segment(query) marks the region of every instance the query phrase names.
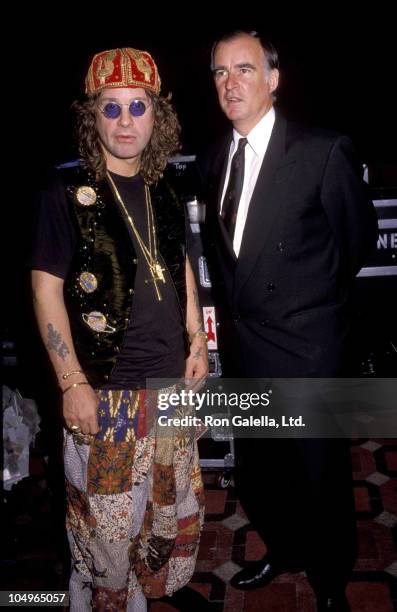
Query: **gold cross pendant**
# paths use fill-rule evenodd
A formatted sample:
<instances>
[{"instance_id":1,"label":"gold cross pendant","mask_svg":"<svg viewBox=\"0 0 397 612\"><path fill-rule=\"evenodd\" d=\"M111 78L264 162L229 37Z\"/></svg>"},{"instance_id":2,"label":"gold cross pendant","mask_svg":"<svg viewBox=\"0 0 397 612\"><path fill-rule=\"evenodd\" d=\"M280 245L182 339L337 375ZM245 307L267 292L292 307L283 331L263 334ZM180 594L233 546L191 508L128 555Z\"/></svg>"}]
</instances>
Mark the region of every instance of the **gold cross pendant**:
<instances>
[{"instance_id":1,"label":"gold cross pendant","mask_svg":"<svg viewBox=\"0 0 397 612\"><path fill-rule=\"evenodd\" d=\"M159 281L165 283L165 278L163 273L165 270L165 268L162 268L160 263L156 261L151 266L151 270L153 277L154 280Z\"/></svg>"}]
</instances>

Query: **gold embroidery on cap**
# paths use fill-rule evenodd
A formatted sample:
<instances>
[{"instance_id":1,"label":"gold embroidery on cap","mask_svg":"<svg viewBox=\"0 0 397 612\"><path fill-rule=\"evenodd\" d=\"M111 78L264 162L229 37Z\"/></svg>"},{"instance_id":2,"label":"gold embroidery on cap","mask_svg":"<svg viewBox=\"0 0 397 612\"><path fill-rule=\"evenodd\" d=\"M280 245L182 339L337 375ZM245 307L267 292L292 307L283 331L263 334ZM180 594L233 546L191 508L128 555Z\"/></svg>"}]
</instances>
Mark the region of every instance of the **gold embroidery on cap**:
<instances>
[{"instance_id":1,"label":"gold embroidery on cap","mask_svg":"<svg viewBox=\"0 0 397 612\"><path fill-rule=\"evenodd\" d=\"M114 71L114 60L116 56L116 51L110 51L103 57L101 62L98 66L96 72L97 77L99 80L101 85L104 85L106 81L106 78L112 75Z\"/></svg>"},{"instance_id":2,"label":"gold embroidery on cap","mask_svg":"<svg viewBox=\"0 0 397 612\"><path fill-rule=\"evenodd\" d=\"M97 196L95 191L92 187L86 186L82 186L78 188L76 194L76 198L79 203L83 206L90 206L96 203Z\"/></svg>"},{"instance_id":3,"label":"gold embroidery on cap","mask_svg":"<svg viewBox=\"0 0 397 612\"><path fill-rule=\"evenodd\" d=\"M148 61L138 52L134 50L127 48L126 50L132 59L136 61L137 68L144 74L145 81L150 83L151 77L153 71Z\"/></svg>"}]
</instances>

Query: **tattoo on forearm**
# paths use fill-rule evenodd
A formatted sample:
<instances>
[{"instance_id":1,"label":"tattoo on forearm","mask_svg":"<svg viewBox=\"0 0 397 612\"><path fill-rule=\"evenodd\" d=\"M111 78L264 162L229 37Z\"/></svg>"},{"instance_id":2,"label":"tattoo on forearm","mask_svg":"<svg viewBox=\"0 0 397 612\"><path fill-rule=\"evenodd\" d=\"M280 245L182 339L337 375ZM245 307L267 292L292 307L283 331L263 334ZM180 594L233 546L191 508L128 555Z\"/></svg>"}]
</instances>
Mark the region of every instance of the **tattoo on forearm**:
<instances>
[{"instance_id":1,"label":"tattoo on forearm","mask_svg":"<svg viewBox=\"0 0 397 612\"><path fill-rule=\"evenodd\" d=\"M195 288L193 291L193 297L195 305L196 306L199 311L200 309L200 305L198 296L198 292Z\"/></svg>"},{"instance_id":2,"label":"tattoo on forearm","mask_svg":"<svg viewBox=\"0 0 397 612\"><path fill-rule=\"evenodd\" d=\"M49 350L54 350L63 361L66 357L70 352L66 344L62 339L61 334L55 329L50 322L47 327L48 329L48 340L46 345Z\"/></svg>"},{"instance_id":3,"label":"tattoo on forearm","mask_svg":"<svg viewBox=\"0 0 397 612\"><path fill-rule=\"evenodd\" d=\"M202 353L202 349L201 347L195 352L194 357L194 359L198 360L201 357Z\"/></svg>"},{"instance_id":4,"label":"tattoo on forearm","mask_svg":"<svg viewBox=\"0 0 397 612\"><path fill-rule=\"evenodd\" d=\"M195 333L199 331L203 331L203 323L198 295L198 293L197 289L193 289L192 291L193 295L193 301L196 308L196 322L198 326L192 333Z\"/></svg>"}]
</instances>

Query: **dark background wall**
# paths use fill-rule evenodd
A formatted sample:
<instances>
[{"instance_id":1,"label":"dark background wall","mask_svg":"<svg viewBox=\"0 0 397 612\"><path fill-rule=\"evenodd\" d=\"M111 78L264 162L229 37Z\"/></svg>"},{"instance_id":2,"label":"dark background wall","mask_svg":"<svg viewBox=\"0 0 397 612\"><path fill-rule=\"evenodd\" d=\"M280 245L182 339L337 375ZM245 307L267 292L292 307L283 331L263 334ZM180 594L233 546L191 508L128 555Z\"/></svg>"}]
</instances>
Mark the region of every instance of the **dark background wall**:
<instances>
[{"instance_id":1,"label":"dark background wall","mask_svg":"<svg viewBox=\"0 0 397 612\"><path fill-rule=\"evenodd\" d=\"M228 6L224 17L212 16L213 11L191 3L170 5L168 14L161 16L149 2L146 8L139 7L137 16L135 4L108 3L100 6L94 4L90 16L83 19L79 11L60 4L47 18L52 18L53 26L37 26L28 33L28 44L23 55L26 90L30 92L26 119L29 125L28 139L35 152L29 161L33 168L65 160L74 154L71 135L72 117L69 109L73 100L81 94L89 59L97 51L118 46L132 46L150 51L157 61L163 81L163 93L171 91L183 128L184 153L194 153L215 134L224 129L225 123L217 107L209 69L209 51L215 37L231 28L242 26L265 32L279 49L282 71L279 105L286 114L351 134L364 159L388 160L395 158L396 102L392 90L396 77L396 50L391 17L378 6L359 11L348 22L346 15L335 7L323 6L315 12L302 6L299 14L291 13L287 6L279 8L277 17L260 8L250 8L249 2L240 8ZM230 18L233 13L244 14L240 17Z\"/></svg>"},{"instance_id":2,"label":"dark background wall","mask_svg":"<svg viewBox=\"0 0 397 612\"><path fill-rule=\"evenodd\" d=\"M5 201L4 214L8 223L3 244L5 249L3 283L7 291L4 319L7 336L25 338L27 296L23 266L35 193L49 167L77 157L72 135L73 117L69 106L81 95L89 59L95 52L119 46L129 46L149 50L157 60L163 84L163 93L171 92L183 129L183 153L194 154L226 129L227 125L218 108L209 68L209 55L213 39L228 30L240 27L259 30L271 39L280 52L281 72L278 105L288 116L347 133L352 136L363 162L397 162L396 141L397 132L395 87L396 73L396 51L394 19L381 3L365 8L362 4L350 18L341 6L321 3L315 10L301 3L298 9L292 10L285 4L271 10L265 6L221 4L172 3L160 12L153 3L122 3L109 1L104 3L53 4L44 10L36 4L30 8L18 9L19 15L4 25L14 37L3 56L3 76L7 75L6 86L6 102L2 125L11 134L3 139L3 148L11 167L8 181L9 193Z\"/></svg>"}]
</instances>

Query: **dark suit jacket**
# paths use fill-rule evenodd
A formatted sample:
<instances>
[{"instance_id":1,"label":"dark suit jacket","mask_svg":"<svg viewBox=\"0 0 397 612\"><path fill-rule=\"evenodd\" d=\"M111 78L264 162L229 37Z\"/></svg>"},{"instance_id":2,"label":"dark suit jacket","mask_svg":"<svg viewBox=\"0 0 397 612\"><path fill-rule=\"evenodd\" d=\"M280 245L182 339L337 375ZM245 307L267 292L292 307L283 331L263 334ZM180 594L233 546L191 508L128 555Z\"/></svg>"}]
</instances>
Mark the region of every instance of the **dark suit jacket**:
<instances>
[{"instance_id":1,"label":"dark suit jacket","mask_svg":"<svg viewBox=\"0 0 397 612\"><path fill-rule=\"evenodd\" d=\"M207 187L207 222L205 241L217 302L225 298L235 335L226 353L241 357L243 369L240 374L248 376L298 377L333 376L340 372L345 342L349 328L349 292L354 278L375 244L377 227L375 211L361 177L361 169L349 139L338 134L302 127L276 115L276 121L250 204L238 260L219 220L219 200L222 190L231 135L225 141L216 153L199 162ZM228 327L223 310L223 320L230 341L232 329Z\"/></svg>"}]
</instances>

